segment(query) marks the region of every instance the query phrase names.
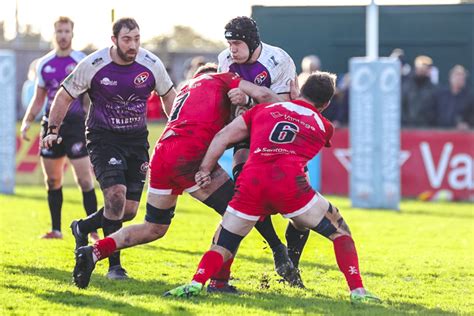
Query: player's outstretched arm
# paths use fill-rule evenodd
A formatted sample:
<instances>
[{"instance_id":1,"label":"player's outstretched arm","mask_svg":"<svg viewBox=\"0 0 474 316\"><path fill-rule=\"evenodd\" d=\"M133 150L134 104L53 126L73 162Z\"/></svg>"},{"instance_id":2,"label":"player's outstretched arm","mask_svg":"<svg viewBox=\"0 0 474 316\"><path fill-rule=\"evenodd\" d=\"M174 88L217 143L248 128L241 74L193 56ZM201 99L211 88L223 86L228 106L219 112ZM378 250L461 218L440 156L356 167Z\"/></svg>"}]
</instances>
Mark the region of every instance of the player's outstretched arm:
<instances>
[{"instance_id":1,"label":"player's outstretched arm","mask_svg":"<svg viewBox=\"0 0 474 316\"><path fill-rule=\"evenodd\" d=\"M248 81L241 80L239 87L242 91L253 99L257 101L257 103L270 103L279 102L284 100L281 95L277 94L268 88L262 86L258 86Z\"/></svg>"},{"instance_id":2,"label":"player's outstretched arm","mask_svg":"<svg viewBox=\"0 0 474 316\"><path fill-rule=\"evenodd\" d=\"M59 128L68 110L70 105L74 99L71 96L62 86L56 94L51 107L49 115L48 127L48 131L47 136L43 139L42 146L47 148L51 148L55 142L59 143L61 140L58 135Z\"/></svg>"},{"instance_id":3,"label":"player's outstretched arm","mask_svg":"<svg viewBox=\"0 0 474 316\"><path fill-rule=\"evenodd\" d=\"M200 171L195 176L196 183L203 188L207 186L210 182L210 174L214 168L218 160L222 156L228 145L242 141L250 135L246 124L241 116L239 116L228 125L218 132L213 139L205 155L200 167Z\"/></svg>"}]
</instances>

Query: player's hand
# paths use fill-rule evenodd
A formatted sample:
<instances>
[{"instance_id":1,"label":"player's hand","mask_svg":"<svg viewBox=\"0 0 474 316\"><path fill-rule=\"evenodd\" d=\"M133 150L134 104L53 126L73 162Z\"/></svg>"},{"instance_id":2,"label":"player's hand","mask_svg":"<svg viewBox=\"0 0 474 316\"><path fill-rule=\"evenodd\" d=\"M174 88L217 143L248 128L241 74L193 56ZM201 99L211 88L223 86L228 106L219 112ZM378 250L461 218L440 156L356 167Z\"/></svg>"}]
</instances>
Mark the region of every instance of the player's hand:
<instances>
[{"instance_id":1,"label":"player's hand","mask_svg":"<svg viewBox=\"0 0 474 316\"><path fill-rule=\"evenodd\" d=\"M227 94L232 104L237 105L246 106L248 103L249 105L249 98L242 90L238 88L234 88L229 91L228 94Z\"/></svg>"},{"instance_id":2,"label":"player's hand","mask_svg":"<svg viewBox=\"0 0 474 316\"><path fill-rule=\"evenodd\" d=\"M49 149L53 147L53 145L58 144L59 144L62 142L62 138L56 134L52 134L54 133L50 134L49 134L44 137L41 144L42 148L46 148Z\"/></svg>"},{"instance_id":3,"label":"player's hand","mask_svg":"<svg viewBox=\"0 0 474 316\"><path fill-rule=\"evenodd\" d=\"M295 79L291 80L290 81L290 99L293 100L299 97L300 93L300 91L298 81L296 76Z\"/></svg>"},{"instance_id":4,"label":"player's hand","mask_svg":"<svg viewBox=\"0 0 474 316\"><path fill-rule=\"evenodd\" d=\"M203 189L207 187L211 182L210 172L200 171L198 171L195 176L195 180L198 186Z\"/></svg>"},{"instance_id":5,"label":"player's hand","mask_svg":"<svg viewBox=\"0 0 474 316\"><path fill-rule=\"evenodd\" d=\"M30 127L30 123L26 121L22 121L22 124L20 129L21 133L21 136L23 140L30 141L30 140L27 135L27 133Z\"/></svg>"}]
</instances>

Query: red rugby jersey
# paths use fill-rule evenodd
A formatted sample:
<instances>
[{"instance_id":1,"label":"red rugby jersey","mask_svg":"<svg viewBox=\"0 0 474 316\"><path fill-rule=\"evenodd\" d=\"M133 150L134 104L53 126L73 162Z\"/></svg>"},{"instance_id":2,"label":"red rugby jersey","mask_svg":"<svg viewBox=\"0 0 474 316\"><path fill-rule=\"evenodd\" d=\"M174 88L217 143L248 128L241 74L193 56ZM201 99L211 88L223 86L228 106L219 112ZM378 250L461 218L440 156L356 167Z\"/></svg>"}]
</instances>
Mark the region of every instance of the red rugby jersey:
<instances>
[{"instance_id":1,"label":"red rugby jersey","mask_svg":"<svg viewBox=\"0 0 474 316\"><path fill-rule=\"evenodd\" d=\"M296 167L301 168L319 152L323 146L330 147L330 138L332 137L334 129L331 123L320 114L312 105L300 100L293 100L293 101L273 103L274 104L259 104L243 114L243 118L250 131L250 155L247 164L256 163L275 163L273 162L294 164Z\"/></svg>"}]
</instances>

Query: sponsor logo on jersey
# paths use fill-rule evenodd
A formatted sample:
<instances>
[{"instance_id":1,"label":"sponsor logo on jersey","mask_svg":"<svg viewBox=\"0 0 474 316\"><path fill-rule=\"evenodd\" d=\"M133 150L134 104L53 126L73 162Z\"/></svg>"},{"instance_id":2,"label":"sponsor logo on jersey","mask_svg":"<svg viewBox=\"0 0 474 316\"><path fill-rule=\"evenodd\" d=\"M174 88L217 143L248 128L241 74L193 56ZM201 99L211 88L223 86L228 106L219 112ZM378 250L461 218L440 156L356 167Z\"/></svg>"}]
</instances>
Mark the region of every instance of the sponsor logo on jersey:
<instances>
[{"instance_id":1,"label":"sponsor logo on jersey","mask_svg":"<svg viewBox=\"0 0 474 316\"><path fill-rule=\"evenodd\" d=\"M146 82L149 77L149 73L147 72L143 72L141 73L135 77L134 82L135 85L137 86L141 85Z\"/></svg>"},{"instance_id":2,"label":"sponsor logo on jersey","mask_svg":"<svg viewBox=\"0 0 474 316\"><path fill-rule=\"evenodd\" d=\"M261 85L263 83L268 76L268 73L266 71L262 71L261 73L256 76L254 82L256 83L254 84Z\"/></svg>"},{"instance_id":3,"label":"sponsor logo on jersey","mask_svg":"<svg viewBox=\"0 0 474 316\"><path fill-rule=\"evenodd\" d=\"M296 151L283 148L276 147L272 148L262 147L264 148L257 147L259 148L255 149L253 153L256 154L261 154L264 156L269 156L282 154L289 155L296 155Z\"/></svg>"},{"instance_id":4,"label":"sponsor logo on jersey","mask_svg":"<svg viewBox=\"0 0 474 316\"><path fill-rule=\"evenodd\" d=\"M104 62L103 58L99 57L100 58L96 58L92 63L93 66L97 66Z\"/></svg>"},{"instance_id":5,"label":"sponsor logo on jersey","mask_svg":"<svg viewBox=\"0 0 474 316\"><path fill-rule=\"evenodd\" d=\"M140 167L140 171L142 174L146 174L148 170L149 166L149 163L147 162L143 162L145 163L142 163Z\"/></svg>"},{"instance_id":6,"label":"sponsor logo on jersey","mask_svg":"<svg viewBox=\"0 0 474 316\"><path fill-rule=\"evenodd\" d=\"M117 81L113 80L115 81L109 79L108 77L104 77L100 82L102 85L109 86L117 86Z\"/></svg>"},{"instance_id":7,"label":"sponsor logo on jersey","mask_svg":"<svg viewBox=\"0 0 474 316\"><path fill-rule=\"evenodd\" d=\"M70 74L74 69L76 65L76 63L70 63L72 64L68 64L65 69L66 74Z\"/></svg>"},{"instance_id":8,"label":"sponsor logo on jersey","mask_svg":"<svg viewBox=\"0 0 474 316\"><path fill-rule=\"evenodd\" d=\"M271 56L270 59L273 63L275 67L276 66L279 64L276 60L274 56Z\"/></svg>"},{"instance_id":9,"label":"sponsor logo on jersey","mask_svg":"<svg viewBox=\"0 0 474 316\"><path fill-rule=\"evenodd\" d=\"M147 54L145 55L145 59L148 59L151 63L155 63L156 61L157 60L153 58Z\"/></svg>"},{"instance_id":10,"label":"sponsor logo on jersey","mask_svg":"<svg viewBox=\"0 0 474 316\"><path fill-rule=\"evenodd\" d=\"M44 72L47 73L54 73L56 72L56 68L53 67L49 65L48 65L44 68Z\"/></svg>"},{"instance_id":11,"label":"sponsor logo on jersey","mask_svg":"<svg viewBox=\"0 0 474 316\"><path fill-rule=\"evenodd\" d=\"M284 115L277 111L278 112L272 112L270 113L272 117L276 119L281 117L284 116Z\"/></svg>"},{"instance_id":12,"label":"sponsor logo on jersey","mask_svg":"<svg viewBox=\"0 0 474 316\"><path fill-rule=\"evenodd\" d=\"M122 164L122 160L119 160L114 157L112 157L108 162L109 165L120 165Z\"/></svg>"}]
</instances>

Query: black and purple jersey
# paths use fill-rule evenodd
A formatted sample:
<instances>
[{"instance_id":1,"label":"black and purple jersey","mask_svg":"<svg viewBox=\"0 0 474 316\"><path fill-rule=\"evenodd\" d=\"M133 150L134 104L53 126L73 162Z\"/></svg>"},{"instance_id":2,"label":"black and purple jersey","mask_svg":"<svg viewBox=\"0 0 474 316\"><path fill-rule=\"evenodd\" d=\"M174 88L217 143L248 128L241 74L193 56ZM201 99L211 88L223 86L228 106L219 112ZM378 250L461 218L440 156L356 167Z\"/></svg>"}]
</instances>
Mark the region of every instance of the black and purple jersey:
<instances>
[{"instance_id":1,"label":"black and purple jersey","mask_svg":"<svg viewBox=\"0 0 474 316\"><path fill-rule=\"evenodd\" d=\"M104 48L93 53L79 63L75 70L64 81L62 85L67 92L74 98L87 91L91 101L91 107L86 122L87 131L110 132L115 134L130 135L140 134L147 130L146 125L146 100L154 89L162 96L168 93L172 89L173 84L161 60L155 55L147 50L140 48L135 61L128 65L121 65L114 63L110 55L110 48Z\"/></svg>"},{"instance_id":2,"label":"black and purple jersey","mask_svg":"<svg viewBox=\"0 0 474 316\"><path fill-rule=\"evenodd\" d=\"M51 51L43 57L39 59L36 70L37 76L36 85L47 90L47 101L45 114L48 118L51 105L56 93L60 86L62 81L72 72L75 67L86 55L79 51L73 51L67 56L58 56L55 51ZM85 113L82 104L82 98L78 98L71 104L64 120L65 122L72 121L85 121Z\"/></svg>"}]
</instances>

